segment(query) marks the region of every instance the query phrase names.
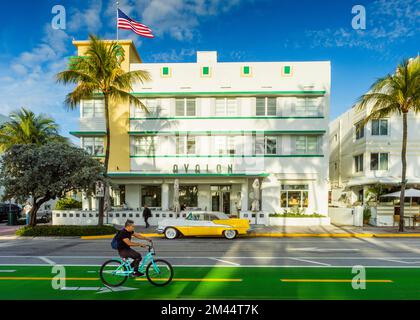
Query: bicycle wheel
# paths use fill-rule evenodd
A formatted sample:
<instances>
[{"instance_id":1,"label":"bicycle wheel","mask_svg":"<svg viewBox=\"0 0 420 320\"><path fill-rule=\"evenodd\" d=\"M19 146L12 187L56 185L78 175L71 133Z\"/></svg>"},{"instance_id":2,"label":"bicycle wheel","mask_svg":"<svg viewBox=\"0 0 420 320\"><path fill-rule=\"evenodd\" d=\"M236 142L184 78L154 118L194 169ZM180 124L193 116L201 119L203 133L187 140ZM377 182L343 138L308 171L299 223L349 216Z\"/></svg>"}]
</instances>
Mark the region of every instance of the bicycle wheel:
<instances>
[{"instance_id":1,"label":"bicycle wheel","mask_svg":"<svg viewBox=\"0 0 420 320\"><path fill-rule=\"evenodd\" d=\"M170 283L173 277L173 269L170 263L164 260L160 259L154 261L154 265L151 261L148 265L146 269L146 276L149 282L156 286L164 286Z\"/></svg>"},{"instance_id":2,"label":"bicycle wheel","mask_svg":"<svg viewBox=\"0 0 420 320\"><path fill-rule=\"evenodd\" d=\"M107 286L112 287L117 287L122 285L126 281L128 277L127 272L127 267L121 263L121 261L113 259L107 261L101 266L100 271L100 278L103 283Z\"/></svg>"}]
</instances>

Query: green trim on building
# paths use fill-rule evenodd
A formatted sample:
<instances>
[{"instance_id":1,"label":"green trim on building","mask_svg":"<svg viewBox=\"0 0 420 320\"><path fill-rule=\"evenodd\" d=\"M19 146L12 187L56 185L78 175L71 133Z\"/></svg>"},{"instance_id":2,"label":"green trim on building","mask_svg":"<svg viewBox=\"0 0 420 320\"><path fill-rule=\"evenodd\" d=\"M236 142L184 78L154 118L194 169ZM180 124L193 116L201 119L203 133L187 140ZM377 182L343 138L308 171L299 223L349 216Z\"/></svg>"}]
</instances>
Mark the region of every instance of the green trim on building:
<instances>
[{"instance_id":1,"label":"green trim on building","mask_svg":"<svg viewBox=\"0 0 420 320\"><path fill-rule=\"evenodd\" d=\"M301 116L303 117L297 116L284 117L280 116L242 116L244 117L238 116L225 116L203 117L184 117L180 116L178 117L174 116L176 117L138 117L140 118L132 117L128 119L131 120L202 120L215 119L213 120L228 119L240 120L243 119L258 119L262 120L269 119L323 119L326 117L322 116Z\"/></svg>"},{"instance_id":2,"label":"green trim on building","mask_svg":"<svg viewBox=\"0 0 420 320\"><path fill-rule=\"evenodd\" d=\"M327 132L324 130L311 130L307 131L303 130L304 131L294 130L284 130L286 131L281 130L277 131L268 130L266 131L262 130L258 130L226 131L219 131L215 130L215 131L210 130L208 131L128 131L128 135L162 135L185 134L194 134L198 135L219 134L253 134L251 133L269 134L323 134Z\"/></svg>"},{"instance_id":3,"label":"green trim on building","mask_svg":"<svg viewBox=\"0 0 420 320\"><path fill-rule=\"evenodd\" d=\"M285 158L308 157L324 157L324 155L316 154L293 154L287 155L267 154L265 155L130 155L130 158L253 158L257 157L257 158L261 157L268 158Z\"/></svg>"},{"instance_id":4,"label":"green trim on building","mask_svg":"<svg viewBox=\"0 0 420 320\"><path fill-rule=\"evenodd\" d=\"M70 131L69 133L75 136L102 136L106 135L106 131Z\"/></svg>"},{"instance_id":5,"label":"green trim on building","mask_svg":"<svg viewBox=\"0 0 420 320\"><path fill-rule=\"evenodd\" d=\"M227 96L232 95L239 96L268 95L301 95L322 96L327 92L324 90L316 91L300 90L298 91L228 91L206 92L134 92L131 94L138 96Z\"/></svg>"},{"instance_id":6,"label":"green trim on building","mask_svg":"<svg viewBox=\"0 0 420 320\"><path fill-rule=\"evenodd\" d=\"M107 176L114 177L169 177L225 177L255 177L257 176L262 177L266 177L270 175L267 173L259 173L255 174L243 173L190 173L151 173L131 172L123 173L113 172L109 172Z\"/></svg>"}]
</instances>

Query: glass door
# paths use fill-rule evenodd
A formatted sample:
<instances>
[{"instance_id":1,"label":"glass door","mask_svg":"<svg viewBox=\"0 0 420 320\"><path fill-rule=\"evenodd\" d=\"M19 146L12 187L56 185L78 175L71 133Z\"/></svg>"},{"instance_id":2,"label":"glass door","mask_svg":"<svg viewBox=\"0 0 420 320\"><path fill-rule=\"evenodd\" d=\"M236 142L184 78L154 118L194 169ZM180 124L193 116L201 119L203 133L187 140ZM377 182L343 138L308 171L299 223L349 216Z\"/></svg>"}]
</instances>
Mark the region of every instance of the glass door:
<instances>
[{"instance_id":1,"label":"glass door","mask_svg":"<svg viewBox=\"0 0 420 320\"><path fill-rule=\"evenodd\" d=\"M218 185L214 186L211 186L212 211L216 211L223 212L227 214L230 214L230 195L231 187L229 184L228 186L224 185Z\"/></svg>"}]
</instances>

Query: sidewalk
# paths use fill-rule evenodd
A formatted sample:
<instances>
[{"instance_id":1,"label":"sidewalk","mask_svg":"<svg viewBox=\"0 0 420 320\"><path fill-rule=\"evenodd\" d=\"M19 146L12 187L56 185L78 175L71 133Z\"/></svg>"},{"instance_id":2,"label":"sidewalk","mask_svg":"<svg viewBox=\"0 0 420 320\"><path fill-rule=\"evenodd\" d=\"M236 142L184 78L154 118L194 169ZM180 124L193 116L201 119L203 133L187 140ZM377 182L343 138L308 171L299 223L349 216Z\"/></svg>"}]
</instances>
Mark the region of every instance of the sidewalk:
<instances>
[{"instance_id":1,"label":"sidewalk","mask_svg":"<svg viewBox=\"0 0 420 320\"><path fill-rule=\"evenodd\" d=\"M376 227L368 226L364 227L344 226L337 226L333 225L327 226L301 226L297 227L289 226L280 227L257 225L252 225L252 230L249 234L241 237L326 237L349 238L370 238L374 237L379 238L404 237L420 237L420 228L415 229L407 228L404 233L398 233L398 227ZM163 237L163 235L156 233L156 227L151 225L148 229L142 226L135 227L135 231L150 237ZM89 236L87 237L82 237L82 239L90 240L101 239L109 239L113 236ZM118 229L122 228L122 226L114 226Z\"/></svg>"},{"instance_id":2,"label":"sidewalk","mask_svg":"<svg viewBox=\"0 0 420 320\"><path fill-rule=\"evenodd\" d=\"M5 223L1 223L0 226L0 240L13 239L17 238L16 233L15 235L16 231L17 230L22 226L9 226Z\"/></svg>"}]
</instances>

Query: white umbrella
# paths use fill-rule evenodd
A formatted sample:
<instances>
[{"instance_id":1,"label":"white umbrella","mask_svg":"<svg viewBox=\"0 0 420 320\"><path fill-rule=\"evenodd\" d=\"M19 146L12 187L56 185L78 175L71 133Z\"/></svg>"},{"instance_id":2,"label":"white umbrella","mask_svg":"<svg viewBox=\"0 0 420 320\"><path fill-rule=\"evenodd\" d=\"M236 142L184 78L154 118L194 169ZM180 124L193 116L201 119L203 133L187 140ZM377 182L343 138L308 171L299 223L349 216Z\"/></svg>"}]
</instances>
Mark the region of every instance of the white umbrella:
<instances>
[{"instance_id":1,"label":"white umbrella","mask_svg":"<svg viewBox=\"0 0 420 320\"><path fill-rule=\"evenodd\" d=\"M177 179L175 179L174 184L174 200L173 198L174 204L174 210L177 214L180 210L179 199L179 180Z\"/></svg>"},{"instance_id":2,"label":"white umbrella","mask_svg":"<svg viewBox=\"0 0 420 320\"><path fill-rule=\"evenodd\" d=\"M416 197L420 197L420 190L415 189L411 188L406 190L405 189L405 193L404 197L407 198ZM389 193L389 194L382 195L379 197L392 197L399 198L401 195L401 191L396 191L398 192Z\"/></svg>"}]
</instances>

